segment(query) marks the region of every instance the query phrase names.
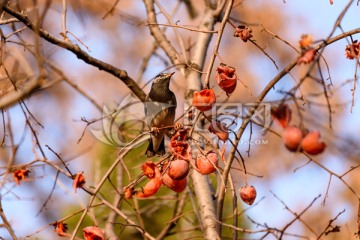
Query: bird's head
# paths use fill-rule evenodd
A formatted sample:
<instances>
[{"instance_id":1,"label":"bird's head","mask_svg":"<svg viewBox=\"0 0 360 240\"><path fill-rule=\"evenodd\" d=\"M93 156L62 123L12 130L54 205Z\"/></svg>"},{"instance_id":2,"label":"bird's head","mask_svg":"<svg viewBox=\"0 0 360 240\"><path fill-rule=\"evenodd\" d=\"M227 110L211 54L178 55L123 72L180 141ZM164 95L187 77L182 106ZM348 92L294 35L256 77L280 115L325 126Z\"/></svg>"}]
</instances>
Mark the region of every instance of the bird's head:
<instances>
[{"instance_id":1,"label":"bird's head","mask_svg":"<svg viewBox=\"0 0 360 240\"><path fill-rule=\"evenodd\" d=\"M170 73L162 73L158 75L154 78L153 84L158 85L159 85L169 86L169 84L171 77L174 73L174 72Z\"/></svg>"}]
</instances>

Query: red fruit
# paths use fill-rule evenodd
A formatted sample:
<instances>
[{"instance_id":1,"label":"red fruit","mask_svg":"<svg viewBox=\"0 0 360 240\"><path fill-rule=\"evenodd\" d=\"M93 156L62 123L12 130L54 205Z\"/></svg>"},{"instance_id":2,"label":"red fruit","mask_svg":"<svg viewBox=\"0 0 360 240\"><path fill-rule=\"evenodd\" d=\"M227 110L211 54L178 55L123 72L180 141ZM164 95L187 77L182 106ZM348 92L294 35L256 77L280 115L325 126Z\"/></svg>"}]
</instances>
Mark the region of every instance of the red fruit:
<instances>
[{"instance_id":1,"label":"red fruit","mask_svg":"<svg viewBox=\"0 0 360 240\"><path fill-rule=\"evenodd\" d=\"M202 155L198 155L196 162L197 171L204 175L207 175L216 171L216 167L218 167L218 158L217 154L211 151L207 153L206 156Z\"/></svg>"},{"instance_id":2,"label":"red fruit","mask_svg":"<svg viewBox=\"0 0 360 240\"><path fill-rule=\"evenodd\" d=\"M171 161L167 172L170 178L171 178L174 180L179 180L183 179L188 175L189 171L189 166L188 161L176 159L178 160Z\"/></svg>"},{"instance_id":3,"label":"red fruit","mask_svg":"<svg viewBox=\"0 0 360 240\"><path fill-rule=\"evenodd\" d=\"M105 240L105 235L102 229L99 228L95 226L90 226L83 229L83 231L85 240Z\"/></svg>"},{"instance_id":4,"label":"red fruit","mask_svg":"<svg viewBox=\"0 0 360 240\"><path fill-rule=\"evenodd\" d=\"M142 189L142 191L136 193L136 196L140 198L145 198L149 197L153 195L158 191L162 184L162 181L160 180L161 176L160 170L156 167L154 168L153 169L155 174L150 179ZM151 161L149 161L148 163L147 161L147 166L152 166Z\"/></svg>"},{"instance_id":5,"label":"red fruit","mask_svg":"<svg viewBox=\"0 0 360 240\"><path fill-rule=\"evenodd\" d=\"M185 190L185 189L187 185L187 179L186 177L180 180L174 180L171 178L169 176L166 172L162 177L162 181L165 186L169 188L175 192L179 193Z\"/></svg>"},{"instance_id":6,"label":"red fruit","mask_svg":"<svg viewBox=\"0 0 360 240\"><path fill-rule=\"evenodd\" d=\"M192 102L192 105L199 110L203 112L206 111L210 110L216 102L216 96L213 90L211 89L204 89L200 91L195 91L194 94Z\"/></svg>"},{"instance_id":7,"label":"red fruit","mask_svg":"<svg viewBox=\"0 0 360 240\"><path fill-rule=\"evenodd\" d=\"M252 205L256 198L256 194L257 195L255 187L251 186L243 186L245 187L241 187L240 190L239 189L241 199L247 204L250 205Z\"/></svg>"},{"instance_id":8,"label":"red fruit","mask_svg":"<svg viewBox=\"0 0 360 240\"><path fill-rule=\"evenodd\" d=\"M299 128L294 126L286 127L283 133L283 141L287 149L291 151L297 151L303 138L303 136L302 132Z\"/></svg>"},{"instance_id":9,"label":"red fruit","mask_svg":"<svg viewBox=\"0 0 360 240\"><path fill-rule=\"evenodd\" d=\"M149 197L153 195L158 191L162 184L162 182L159 178L155 177L151 179L150 179L144 187L143 187L141 192L136 193L136 196L140 198L145 198Z\"/></svg>"},{"instance_id":10,"label":"red fruit","mask_svg":"<svg viewBox=\"0 0 360 240\"><path fill-rule=\"evenodd\" d=\"M235 90L237 83L237 77L234 68L226 65L227 64L221 64L217 69L215 78L219 86L225 91L227 95L229 95Z\"/></svg>"},{"instance_id":11,"label":"red fruit","mask_svg":"<svg viewBox=\"0 0 360 240\"><path fill-rule=\"evenodd\" d=\"M319 140L321 136L319 131L311 131L304 137L301 144L302 150L309 154L315 155L319 154L323 152L326 146L327 145L323 142Z\"/></svg>"}]
</instances>

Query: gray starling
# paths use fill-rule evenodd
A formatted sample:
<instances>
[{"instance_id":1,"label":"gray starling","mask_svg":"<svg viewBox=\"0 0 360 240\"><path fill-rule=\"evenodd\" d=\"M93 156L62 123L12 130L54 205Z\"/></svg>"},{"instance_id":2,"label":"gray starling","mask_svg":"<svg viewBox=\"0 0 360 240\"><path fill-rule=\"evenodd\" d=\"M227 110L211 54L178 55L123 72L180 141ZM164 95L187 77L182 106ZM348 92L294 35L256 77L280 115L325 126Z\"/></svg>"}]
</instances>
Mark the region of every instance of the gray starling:
<instances>
[{"instance_id":1,"label":"gray starling","mask_svg":"<svg viewBox=\"0 0 360 240\"><path fill-rule=\"evenodd\" d=\"M145 105L145 114L147 122L149 126L152 131L150 141L148 148L146 152L147 157L152 157L155 155L165 155L165 150L164 137L169 128L162 128L164 127L171 127L174 123L177 102L174 94L169 88L171 76L175 73L162 73L156 76L152 84L151 89L149 93L146 98Z\"/></svg>"}]
</instances>

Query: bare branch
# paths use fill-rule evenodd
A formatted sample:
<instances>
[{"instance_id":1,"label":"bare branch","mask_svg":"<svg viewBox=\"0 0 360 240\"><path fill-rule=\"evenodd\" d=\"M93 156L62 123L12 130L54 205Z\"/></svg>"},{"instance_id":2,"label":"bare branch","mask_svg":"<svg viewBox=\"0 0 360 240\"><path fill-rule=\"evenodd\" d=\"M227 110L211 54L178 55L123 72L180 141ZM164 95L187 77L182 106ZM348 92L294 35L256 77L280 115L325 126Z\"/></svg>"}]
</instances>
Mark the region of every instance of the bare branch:
<instances>
[{"instance_id":1,"label":"bare branch","mask_svg":"<svg viewBox=\"0 0 360 240\"><path fill-rule=\"evenodd\" d=\"M207 70L206 76L203 84L204 88L210 88L209 83L211 72L212 71L216 56L217 56L219 47L220 47L220 44L223 33L223 31L229 18L232 8L234 0L230 0L227 6L220 26L218 30L218 35L215 44L214 48L213 53L211 56ZM225 0L224 3L226 2Z\"/></svg>"},{"instance_id":2,"label":"bare branch","mask_svg":"<svg viewBox=\"0 0 360 240\"><path fill-rule=\"evenodd\" d=\"M83 50L78 46L66 41L61 40L52 35L41 27L37 28L30 20L27 16L12 9L7 6L3 6L4 11L18 19L26 25L30 29L36 34L39 34L40 37L53 44L68 50L76 55L78 58L91 65L109 73L118 78L142 101L145 101L146 94L143 91L133 79L129 76L125 70L122 70L100 60L92 57Z\"/></svg>"},{"instance_id":3,"label":"bare branch","mask_svg":"<svg viewBox=\"0 0 360 240\"><path fill-rule=\"evenodd\" d=\"M184 63L184 61L176 50L172 45L163 32L159 27L159 25L157 25L157 21L154 6L154 0L144 0L144 1L146 8L148 20L148 23L152 23L153 24L149 25L150 31L153 36L159 45L164 51L175 66L179 64Z\"/></svg>"},{"instance_id":4,"label":"bare branch","mask_svg":"<svg viewBox=\"0 0 360 240\"><path fill-rule=\"evenodd\" d=\"M10 225L9 221L8 221L6 216L3 210L2 204L2 200L0 196L0 216L2 220L5 227L11 236L14 240L17 240L17 238L15 234Z\"/></svg>"}]
</instances>

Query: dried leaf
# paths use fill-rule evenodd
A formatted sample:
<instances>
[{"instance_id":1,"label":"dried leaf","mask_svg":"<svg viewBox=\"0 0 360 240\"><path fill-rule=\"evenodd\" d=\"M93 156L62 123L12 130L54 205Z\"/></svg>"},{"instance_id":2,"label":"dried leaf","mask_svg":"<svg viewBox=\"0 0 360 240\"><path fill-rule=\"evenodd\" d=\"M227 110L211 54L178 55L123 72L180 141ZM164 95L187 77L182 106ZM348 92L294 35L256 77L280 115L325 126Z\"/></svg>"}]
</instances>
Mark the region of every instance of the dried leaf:
<instances>
[{"instance_id":1,"label":"dried leaf","mask_svg":"<svg viewBox=\"0 0 360 240\"><path fill-rule=\"evenodd\" d=\"M76 194L77 188L80 188L86 183L85 178L83 175L83 172L79 172L75 175L74 179L73 184L73 186L74 191Z\"/></svg>"},{"instance_id":2,"label":"dried leaf","mask_svg":"<svg viewBox=\"0 0 360 240\"><path fill-rule=\"evenodd\" d=\"M30 171L26 169L18 169L13 172L13 176L14 180L18 186L19 184L20 186L20 181L25 180L25 179L28 175Z\"/></svg>"}]
</instances>

